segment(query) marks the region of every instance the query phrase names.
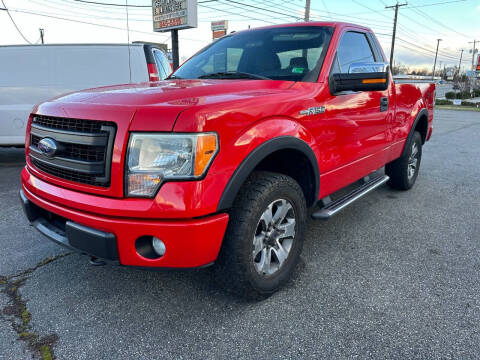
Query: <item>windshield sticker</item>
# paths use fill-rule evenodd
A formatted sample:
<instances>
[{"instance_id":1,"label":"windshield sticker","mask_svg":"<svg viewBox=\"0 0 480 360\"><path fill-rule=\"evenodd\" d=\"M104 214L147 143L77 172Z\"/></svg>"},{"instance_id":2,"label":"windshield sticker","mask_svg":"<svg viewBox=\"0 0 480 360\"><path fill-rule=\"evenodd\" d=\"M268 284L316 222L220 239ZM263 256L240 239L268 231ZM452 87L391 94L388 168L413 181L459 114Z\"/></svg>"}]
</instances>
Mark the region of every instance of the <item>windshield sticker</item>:
<instances>
[{"instance_id":1,"label":"windshield sticker","mask_svg":"<svg viewBox=\"0 0 480 360\"><path fill-rule=\"evenodd\" d=\"M298 67L293 67L291 71L293 72L291 73L299 74L303 74L304 70L304 68Z\"/></svg>"}]
</instances>

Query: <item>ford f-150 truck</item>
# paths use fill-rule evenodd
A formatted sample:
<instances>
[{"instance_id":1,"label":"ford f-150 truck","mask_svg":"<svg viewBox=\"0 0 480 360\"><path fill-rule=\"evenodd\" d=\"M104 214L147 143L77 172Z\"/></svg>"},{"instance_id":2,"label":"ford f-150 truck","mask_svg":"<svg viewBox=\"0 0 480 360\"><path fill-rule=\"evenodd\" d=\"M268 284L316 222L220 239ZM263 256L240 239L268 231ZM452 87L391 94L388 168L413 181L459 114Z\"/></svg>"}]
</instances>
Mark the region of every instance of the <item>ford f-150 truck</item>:
<instances>
[{"instance_id":1,"label":"ford f-150 truck","mask_svg":"<svg viewBox=\"0 0 480 360\"><path fill-rule=\"evenodd\" d=\"M224 36L196 54L164 81L99 88L69 94L44 103L35 108L29 119L26 137L26 166L22 173L21 199L26 215L35 228L55 242L90 256L96 261L146 268L198 268L214 264L216 277L230 289L249 297L264 297L274 292L289 279L300 256L308 214L317 219L327 219L349 204L386 182L395 189L409 190L417 179L424 144L432 135L434 84L395 83L384 54L372 31L362 26L336 22L309 22L252 29Z\"/></svg>"}]
</instances>

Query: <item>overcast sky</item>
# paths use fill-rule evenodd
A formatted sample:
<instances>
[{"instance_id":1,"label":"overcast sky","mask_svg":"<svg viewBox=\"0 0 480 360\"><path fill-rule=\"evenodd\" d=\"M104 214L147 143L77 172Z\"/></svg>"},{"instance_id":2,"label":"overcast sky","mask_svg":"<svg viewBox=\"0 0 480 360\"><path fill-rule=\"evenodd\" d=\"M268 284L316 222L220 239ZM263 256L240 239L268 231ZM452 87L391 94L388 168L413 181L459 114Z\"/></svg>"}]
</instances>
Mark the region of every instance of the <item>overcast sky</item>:
<instances>
[{"instance_id":1,"label":"overcast sky","mask_svg":"<svg viewBox=\"0 0 480 360\"><path fill-rule=\"evenodd\" d=\"M35 43L39 41L39 28L45 29L45 43L126 43L127 39L125 7L119 7L88 4L73 0L3 0L26 40L17 31L5 11L0 11L0 45ZM480 0L409 0L407 6L400 8L395 57L395 62L420 67L432 67L437 39L441 37L439 61L448 66L458 65L461 49L465 49L463 56L464 69L471 66L472 59L470 42L475 39L480 40ZM199 28L180 31L180 54L182 59L189 57L211 41L210 21L215 20L229 20L229 32L263 25L295 22L303 17L304 1L296 0L236 0L232 2L225 0L199 0ZM394 5L394 0L312 0L311 20L339 20L362 24L371 27L376 33L387 55L389 55L394 11L385 9L385 5ZM170 43L169 33L153 33L152 28L152 19L151 8L129 7L130 29L130 41L138 40ZM152 5L150 0L127 0L129 5ZM106 3L126 4L124 0L90 0Z\"/></svg>"}]
</instances>

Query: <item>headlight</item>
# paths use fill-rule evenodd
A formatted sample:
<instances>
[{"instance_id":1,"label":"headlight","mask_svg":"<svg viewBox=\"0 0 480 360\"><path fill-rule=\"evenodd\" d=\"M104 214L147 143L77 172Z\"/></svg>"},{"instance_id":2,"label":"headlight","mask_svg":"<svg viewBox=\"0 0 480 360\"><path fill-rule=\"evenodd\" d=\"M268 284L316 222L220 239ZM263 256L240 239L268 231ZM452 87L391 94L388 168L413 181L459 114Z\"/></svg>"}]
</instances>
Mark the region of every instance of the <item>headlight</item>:
<instances>
[{"instance_id":1,"label":"headlight","mask_svg":"<svg viewBox=\"0 0 480 360\"><path fill-rule=\"evenodd\" d=\"M166 134L144 133L132 133L129 140L127 164L126 168L127 196L138 197L153 197L162 183L169 180L189 180L201 178L206 172L218 150L217 135L213 133L195 134Z\"/></svg>"}]
</instances>

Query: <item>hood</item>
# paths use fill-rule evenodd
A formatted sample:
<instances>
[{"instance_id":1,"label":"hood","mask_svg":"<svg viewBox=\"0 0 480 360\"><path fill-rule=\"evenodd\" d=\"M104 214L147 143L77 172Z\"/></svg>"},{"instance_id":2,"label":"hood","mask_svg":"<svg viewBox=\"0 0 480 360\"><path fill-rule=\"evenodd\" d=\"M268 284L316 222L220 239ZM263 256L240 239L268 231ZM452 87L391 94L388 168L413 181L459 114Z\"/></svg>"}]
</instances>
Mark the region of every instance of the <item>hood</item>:
<instances>
[{"instance_id":1,"label":"hood","mask_svg":"<svg viewBox=\"0 0 480 360\"><path fill-rule=\"evenodd\" d=\"M194 79L190 80L168 80L150 83L132 84L95 88L69 94L54 99L54 101L65 103L82 103L108 105L135 106L135 107L171 105L176 106L191 106L196 104L204 98L214 96L222 96L238 93L239 97L243 93L254 90L283 89L290 87L293 83L284 81L248 80L211 80Z\"/></svg>"},{"instance_id":2,"label":"hood","mask_svg":"<svg viewBox=\"0 0 480 360\"><path fill-rule=\"evenodd\" d=\"M133 84L95 88L69 94L54 99L39 108L39 113L46 112L47 115L58 116L78 117L78 112L85 114L84 110L88 113L91 119L97 119L95 109L109 110L114 113L117 111L128 112L135 117L129 129L140 131L171 131L179 114L190 107L255 96L265 95L289 88L294 83L285 81L245 80L197 80L169 80L150 83ZM60 111L64 115L56 115ZM56 114L52 113L54 107Z\"/></svg>"}]
</instances>

